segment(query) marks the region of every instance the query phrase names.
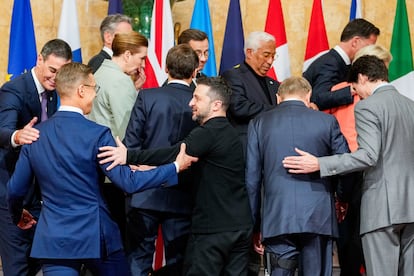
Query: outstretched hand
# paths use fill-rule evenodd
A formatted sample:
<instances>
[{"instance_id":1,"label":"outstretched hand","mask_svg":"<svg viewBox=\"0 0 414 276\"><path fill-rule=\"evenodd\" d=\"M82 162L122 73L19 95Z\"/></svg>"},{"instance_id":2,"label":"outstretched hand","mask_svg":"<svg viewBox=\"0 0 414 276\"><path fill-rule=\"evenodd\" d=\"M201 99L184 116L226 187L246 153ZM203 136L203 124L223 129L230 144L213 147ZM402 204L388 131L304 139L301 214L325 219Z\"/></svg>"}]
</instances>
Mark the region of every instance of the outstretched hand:
<instances>
[{"instance_id":1,"label":"outstretched hand","mask_svg":"<svg viewBox=\"0 0 414 276\"><path fill-rule=\"evenodd\" d=\"M300 150L296 147L295 150L299 155L300 156L286 156L283 160L282 162L284 167L288 169L289 173L302 174L310 173L315 172L320 170L318 158L313 155L307 152Z\"/></svg>"},{"instance_id":2,"label":"outstretched hand","mask_svg":"<svg viewBox=\"0 0 414 276\"><path fill-rule=\"evenodd\" d=\"M186 144L184 143L183 142L180 146L180 151L177 156L175 162L177 162L179 167L179 170L180 172L190 167L193 162L197 162L199 158L191 156L187 154L186 153Z\"/></svg>"},{"instance_id":3,"label":"outstretched hand","mask_svg":"<svg viewBox=\"0 0 414 276\"><path fill-rule=\"evenodd\" d=\"M104 164L109 162L113 162L105 169L108 171L118 165L122 165L126 164L127 154L127 149L118 136L117 136L115 140L116 140L117 147L109 146L104 146L99 148L100 152L97 156L99 158L105 158L99 161L100 164Z\"/></svg>"},{"instance_id":4,"label":"outstretched hand","mask_svg":"<svg viewBox=\"0 0 414 276\"><path fill-rule=\"evenodd\" d=\"M38 120L38 118L37 117L33 117L29 123L27 124L21 129L17 131L14 137L14 142L19 145L30 144L37 140L39 137L39 133L40 133L38 129L34 128L34 126Z\"/></svg>"},{"instance_id":5,"label":"outstretched hand","mask_svg":"<svg viewBox=\"0 0 414 276\"><path fill-rule=\"evenodd\" d=\"M23 209L22 214L20 220L17 225L20 229L25 230L30 229L30 228L37 223L33 216L30 213L30 212L25 209Z\"/></svg>"}]
</instances>

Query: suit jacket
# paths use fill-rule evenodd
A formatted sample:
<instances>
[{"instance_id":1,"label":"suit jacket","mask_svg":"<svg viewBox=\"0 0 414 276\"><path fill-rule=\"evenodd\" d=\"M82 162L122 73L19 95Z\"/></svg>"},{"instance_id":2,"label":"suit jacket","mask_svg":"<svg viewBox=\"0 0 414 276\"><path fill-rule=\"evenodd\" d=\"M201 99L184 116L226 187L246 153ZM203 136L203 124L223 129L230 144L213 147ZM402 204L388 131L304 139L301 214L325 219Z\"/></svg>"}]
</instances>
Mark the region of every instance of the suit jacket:
<instances>
[{"instance_id":1,"label":"suit jacket","mask_svg":"<svg viewBox=\"0 0 414 276\"><path fill-rule=\"evenodd\" d=\"M337 51L332 49L315 60L303 74L303 76L308 80L312 87L311 101L318 105L319 110L324 110L342 105L350 104L354 101L351 92L350 87L345 87L335 90L333 94L331 90L334 85L342 82L347 81L347 76L350 69L350 65L346 65L344 61Z\"/></svg>"},{"instance_id":2,"label":"suit jacket","mask_svg":"<svg viewBox=\"0 0 414 276\"><path fill-rule=\"evenodd\" d=\"M395 224L410 223L414 222L414 175L413 171L414 157L414 149L412 145L414 138L414 120L412 114L414 114L414 102L397 92L393 86L388 85L378 88L372 95L357 103L355 110L355 114L359 148L355 152L348 154L319 158L321 177L364 169L364 181L362 189L361 210L361 223L360 230L362 234Z\"/></svg>"},{"instance_id":3,"label":"suit jacket","mask_svg":"<svg viewBox=\"0 0 414 276\"><path fill-rule=\"evenodd\" d=\"M38 92L31 72L29 71L4 84L0 90L0 207L7 208L6 191L6 184L14 170L15 164L19 155L20 147L13 148L11 144L11 136L15 130L23 128L34 116L38 117L38 122L41 122L41 105ZM57 96L56 91L48 91L47 113L49 118L56 112L57 106ZM27 208L30 208L30 200L33 199L28 196L28 204Z\"/></svg>"},{"instance_id":4,"label":"suit jacket","mask_svg":"<svg viewBox=\"0 0 414 276\"><path fill-rule=\"evenodd\" d=\"M145 172L132 172L128 166L118 166L110 171L105 171L108 164L100 165L97 158L98 148L105 145L116 145L109 129L86 119L81 114L74 112L60 111L50 119L38 126L41 134L39 140L32 144L23 146L15 171L8 184L9 208L15 223L20 219L22 204L22 198L31 185L30 179L34 176L38 179L43 201L41 214L37 224L31 252L31 256L37 258L52 258L73 259L100 258L122 248L120 233L116 224L111 218L106 204L103 199L100 184L105 173L118 187L129 193L157 186L165 182L173 184L177 183L177 174L174 164L163 165L156 169Z\"/></svg>"},{"instance_id":5,"label":"suit jacket","mask_svg":"<svg viewBox=\"0 0 414 276\"><path fill-rule=\"evenodd\" d=\"M262 112L273 108L276 104L276 94L280 84L275 80L269 77L265 77L268 91L264 91L253 71L249 68L247 64L244 62L223 73L222 75L229 83L232 89L232 94L229 108L227 114L231 123L237 130L242 141L243 147L246 148L246 142L247 130L249 121Z\"/></svg>"},{"instance_id":6,"label":"suit jacket","mask_svg":"<svg viewBox=\"0 0 414 276\"><path fill-rule=\"evenodd\" d=\"M246 174L246 183L253 216L255 220L255 230L258 231L260 224L263 239L286 234L301 233L312 233L331 236L337 236L337 225L334 206L333 195L333 188L329 179L319 177L317 173L305 175L296 175L288 173L281 162L285 156L296 155L293 148L298 147L319 156L335 153L343 153L349 151L346 141L340 131L338 123L333 116L307 108L302 101L291 100L283 102L274 109L260 115L250 122L248 133L248 140ZM261 190L263 184L263 209L261 213L262 194Z\"/></svg>"},{"instance_id":7,"label":"suit jacket","mask_svg":"<svg viewBox=\"0 0 414 276\"><path fill-rule=\"evenodd\" d=\"M94 74L97 71L105 59L112 59L112 58L107 52L102 49L98 54L94 56L89 60L88 64L92 69Z\"/></svg>"},{"instance_id":8,"label":"suit jacket","mask_svg":"<svg viewBox=\"0 0 414 276\"><path fill-rule=\"evenodd\" d=\"M131 117L129 121L124 140L126 146L130 148L145 149L165 147L169 147L184 139L197 124L192 119L192 111L188 104L192 97L193 89L183 84L175 83L171 83L159 88L141 90L139 94L131 113ZM180 174L179 185L168 189L157 188L134 194L131 201L131 207L153 210L184 213L190 213L192 200L191 193L192 186L191 176L189 170Z\"/></svg>"}]
</instances>

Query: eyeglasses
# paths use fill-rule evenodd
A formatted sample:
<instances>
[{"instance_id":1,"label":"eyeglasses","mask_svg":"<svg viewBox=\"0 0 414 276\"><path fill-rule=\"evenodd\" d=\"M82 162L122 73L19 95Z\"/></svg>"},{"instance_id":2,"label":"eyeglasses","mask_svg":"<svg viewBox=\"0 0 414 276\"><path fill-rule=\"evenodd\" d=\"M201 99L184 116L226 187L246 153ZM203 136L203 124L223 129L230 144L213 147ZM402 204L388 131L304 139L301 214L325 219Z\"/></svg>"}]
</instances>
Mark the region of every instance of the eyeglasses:
<instances>
[{"instance_id":1,"label":"eyeglasses","mask_svg":"<svg viewBox=\"0 0 414 276\"><path fill-rule=\"evenodd\" d=\"M90 87L94 89L96 93L98 93L100 89L100 86L98 84L94 85L82 84L85 86Z\"/></svg>"},{"instance_id":2,"label":"eyeglasses","mask_svg":"<svg viewBox=\"0 0 414 276\"><path fill-rule=\"evenodd\" d=\"M209 51L207 50L203 52L202 52L198 50L195 51L199 58L203 57L204 56L206 58L210 57L209 56Z\"/></svg>"}]
</instances>

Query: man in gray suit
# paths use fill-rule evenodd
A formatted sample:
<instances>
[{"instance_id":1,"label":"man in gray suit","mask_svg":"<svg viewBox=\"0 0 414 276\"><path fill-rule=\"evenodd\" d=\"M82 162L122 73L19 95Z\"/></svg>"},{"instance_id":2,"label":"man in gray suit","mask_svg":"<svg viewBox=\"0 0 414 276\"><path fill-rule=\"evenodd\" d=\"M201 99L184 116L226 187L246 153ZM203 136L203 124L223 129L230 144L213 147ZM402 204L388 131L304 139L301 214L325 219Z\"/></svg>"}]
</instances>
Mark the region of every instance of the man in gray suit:
<instances>
[{"instance_id":1,"label":"man in gray suit","mask_svg":"<svg viewBox=\"0 0 414 276\"><path fill-rule=\"evenodd\" d=\"M355 114L359 148L354 153L321 157L316 157L306 152L296 149L300 156L288 156L283 161L284 167L289 169L289 173L308 173L320 170L320 176L325 177L360 170L364 170L364 181L362 189L361 216L361 231L364 256L366 261L367 275L412 275L414 270L413 256L414 252L414 148L411 144L414 140L414 102L402 95L392 86L388 84L388 71L383 61L373 56L365 56L358 59L352 66L350 73L349 81L362 99L355 107Z\"/></svg>"}]
</instances>

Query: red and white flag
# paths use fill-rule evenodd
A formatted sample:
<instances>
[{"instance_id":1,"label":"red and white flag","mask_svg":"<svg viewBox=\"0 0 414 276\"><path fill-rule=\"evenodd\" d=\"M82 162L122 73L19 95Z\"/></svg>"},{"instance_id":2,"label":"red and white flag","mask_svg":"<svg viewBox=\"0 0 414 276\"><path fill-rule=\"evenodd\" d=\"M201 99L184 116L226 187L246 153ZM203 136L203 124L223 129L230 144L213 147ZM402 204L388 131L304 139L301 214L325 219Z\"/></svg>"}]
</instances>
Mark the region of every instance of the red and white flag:
<instances>
[{"instance_id":1,"label":"red and white flag","mask_svg":"<svg viewBox=\"0 0 414 276\"><path fill-rule=\"evenodd\" d=\"M265 27L265 32L271 34L275 37L276 41L276 48L277 56L274 61L272 67L268 72L267 75L272 78L276 79L280 82L287 78L291 76L290 65L290 60L289 56L287 40L286 36L284 20L282 8L280 0L269 0L268 12Z\"/></svg>"},{"instance_id":2,"label":"red and white flag","mask_svg":"<svg viewBox=\"0 0 414 276\"><path fill-rule=\"evenodd\" d=\"M152 88L161 86L167 78L167 75L165 71L165 62L167 53L170 48L174 46L174 34L173 23L170 4L170 0L155 0L153 8L151 26L151 32L149 41L148 54L145 67L146 81L143 86L143 88Z\"/></svg>"},{"instance_id":3,"label":"red and white flag","mask_svg":"<svg viewBox=\"0 0 414 276\"><path fill-rule=\"evenodd\" d=\"M304 72L314 60L329 50L329 45L326 32L323 13L322 4L322 0L314 0L313 5L309 28L308 37L305 55L305 59L303 67Z\"/></svg>"}]
</instances>

